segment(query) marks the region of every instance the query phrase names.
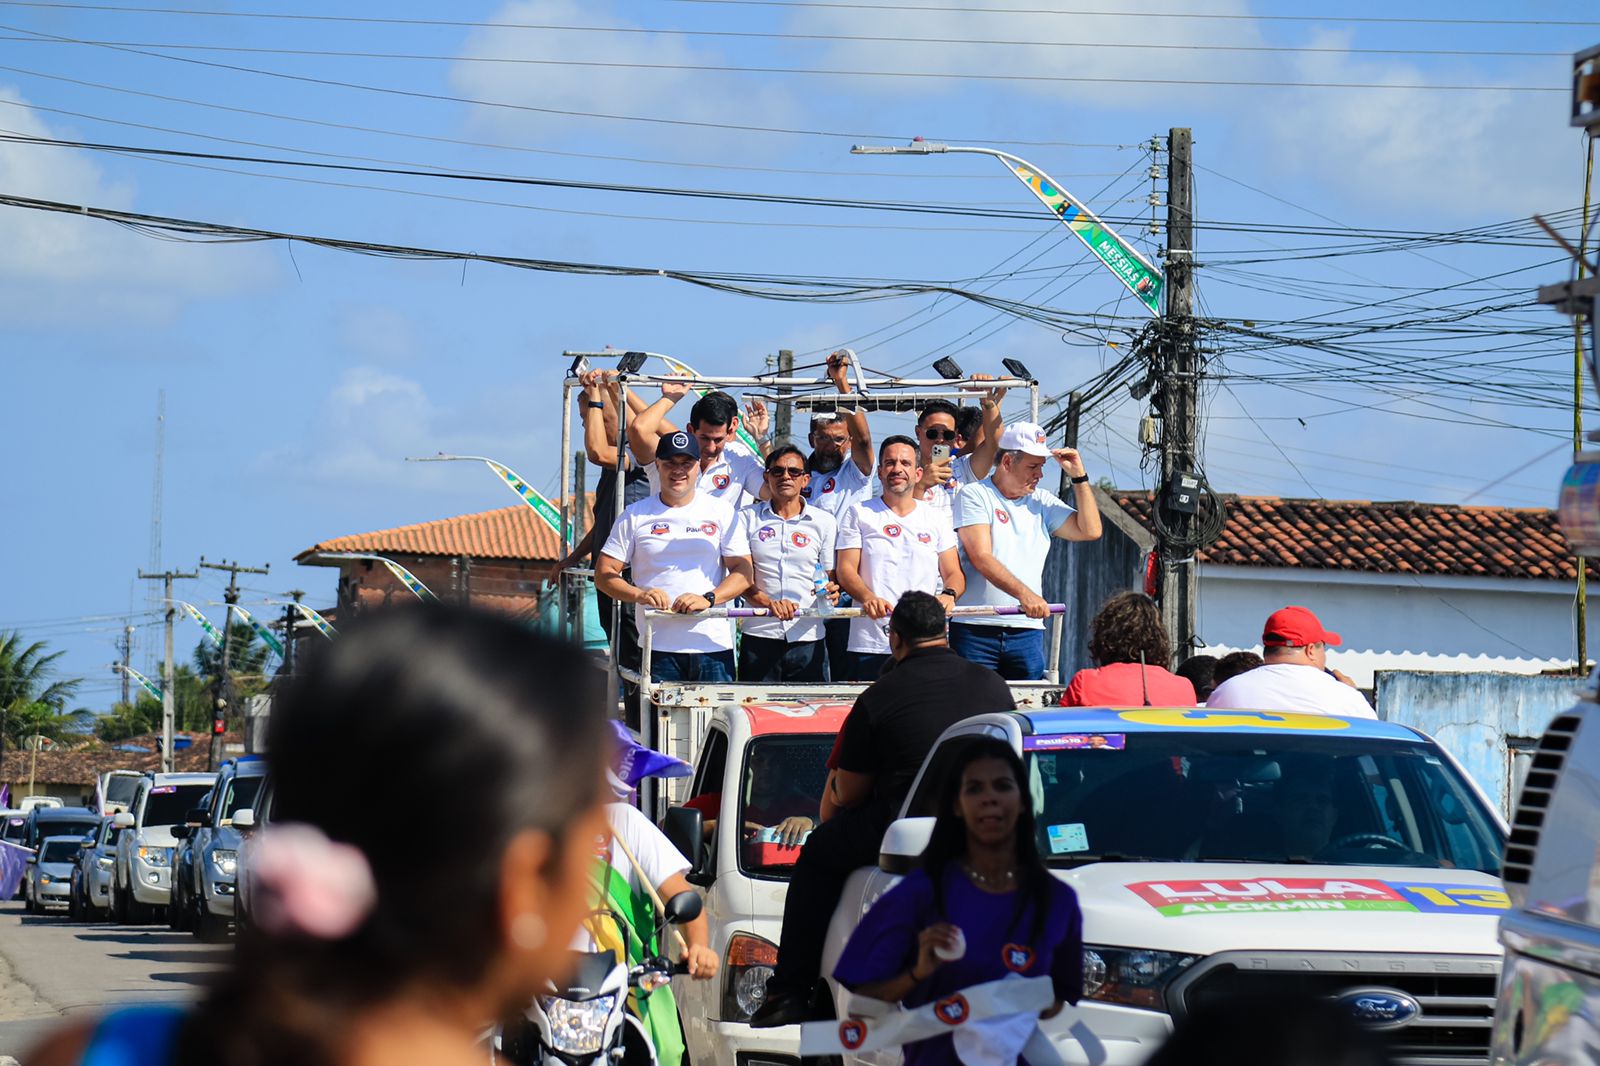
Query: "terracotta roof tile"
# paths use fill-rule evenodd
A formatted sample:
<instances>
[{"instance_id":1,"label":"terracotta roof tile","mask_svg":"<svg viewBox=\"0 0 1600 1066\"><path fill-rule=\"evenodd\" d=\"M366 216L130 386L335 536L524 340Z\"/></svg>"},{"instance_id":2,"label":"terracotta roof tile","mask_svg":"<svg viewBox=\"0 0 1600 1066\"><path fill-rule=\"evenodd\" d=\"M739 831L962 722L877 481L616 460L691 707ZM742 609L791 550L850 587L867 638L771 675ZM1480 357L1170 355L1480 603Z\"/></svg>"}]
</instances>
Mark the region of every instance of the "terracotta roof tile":
<instances>
[{"instance_id":1,"label":"terracotta roof tile","mask_svg":"<svg viewBox=\"0 0 1600 1066\"><path fill-rule=\"evenodd\" d=\"M382 554L464 556L480 559L527 560L553 562L562 557L557 535L529 506L515 505L510 507L425 522L366 533L337 537L317 544L296 556L298 562L310 561L308 557L325 552L360 552ZM585 521L593 521L591 503Z\"/></svg>"},{"instance_id":2,"label":"terracotta roof tile","mask_svg":"<svg viewBox=\"0 0 1600 1066\"><path fill-rule=\"evenodd\" d=\"M14 750L8 746L0 765L0 782L10 782L15 796L19 784L25 787L31 773L37 783L83 785L92 789L98 774L114 769L159 770L158 737L147 735L113 743L94 741L81 748L68 750L63 747L39 752L36 757L32 752ZM198 733L179 733L191 737L193 745L174 751L174 769L178 772L204 772L207 767L210 734ZM242 733L232 732L224 735L225 746L243 743ZM136 745L146 748L146 752L116 751L116 745Z\"/></svg>"},{"instance_id":3,"label":"terracotta roof tile","mask_svg":"<svg viewBox=\"0 0 1600 1066\"><path fill-rule=\"evenodd\" d=\"M1198 554L1201 562L1223 565L1431 575L1488 576L1544 580L1574 580L1575 564L1551 509L1459 506L1409 502L1342 501L1226 496L1227 518L1219 540ZM1120 506L1141 523L1150 527L1151 494L1113 492Z\"/></svg>"}]
</instances>

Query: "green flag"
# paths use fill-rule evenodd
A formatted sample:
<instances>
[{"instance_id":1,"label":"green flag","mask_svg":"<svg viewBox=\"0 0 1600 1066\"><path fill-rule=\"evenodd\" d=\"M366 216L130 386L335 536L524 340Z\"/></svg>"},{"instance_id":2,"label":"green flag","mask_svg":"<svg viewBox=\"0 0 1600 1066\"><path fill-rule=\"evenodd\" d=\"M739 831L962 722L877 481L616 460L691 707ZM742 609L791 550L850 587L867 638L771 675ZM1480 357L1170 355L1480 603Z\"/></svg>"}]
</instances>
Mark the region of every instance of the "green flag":
<instances>
[{"instance_id":1,"label":"green flag","mask_svg":"<svg viewBox=\"0 0 1600 1066\"><path fill-rule=\"evenodd\" d=\"M274 652L281 658L285 656L284 646L270 630L259 622L243 608L235 605L234 609L263 641Z\"/></svg>"},{"instance_id":2,"label":"green flag","mask_svg":"<svg viewBox=\"0 0 1600 1066\"><path fill-rule=\"evenodd\" d=\"M656 940L657 918L651 899L645 892L634 889L630 881L607 863L602 863L599 873L604 897L603 904L610 907L622 920L620 946L610 937L598 932L595 939L601 949L621 947L628 966L634 966L661 954ZM661 1066L680 1066L685 1055L685 1045L674 996L669 985L650 992L635 991L630 994L630 1003L649 1036Z\"/></svg>"}]
</instances>

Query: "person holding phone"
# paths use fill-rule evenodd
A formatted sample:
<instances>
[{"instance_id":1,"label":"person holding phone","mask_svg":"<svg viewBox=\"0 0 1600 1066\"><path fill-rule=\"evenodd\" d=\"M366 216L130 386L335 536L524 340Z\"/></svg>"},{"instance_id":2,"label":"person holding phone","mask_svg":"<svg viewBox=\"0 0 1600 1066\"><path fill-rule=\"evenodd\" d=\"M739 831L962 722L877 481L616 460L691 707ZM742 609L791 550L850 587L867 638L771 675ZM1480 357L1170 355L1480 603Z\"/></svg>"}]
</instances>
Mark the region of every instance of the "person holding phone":
<instances>
[{"instance_id":1,"label":"person holding phone","mask_svg":"<svg viewBox=\"0 0 1600 1066\"><path fill-rule=\"evenodd\" d=\"M937 399L926 404L919 414L916 429L921 470L916 488L917 498L940 512L948 519L953 516L955 498L962 486L988 476L999 450L999 436L1003 427L1000 406L1006 390L993 387L985 392L981 401L983 416L980 441L968 455L955 455L959 438L960 409L949 400ZM988 375L975 375L974 380L986 380Z\"/></svg>"}]
</instances>

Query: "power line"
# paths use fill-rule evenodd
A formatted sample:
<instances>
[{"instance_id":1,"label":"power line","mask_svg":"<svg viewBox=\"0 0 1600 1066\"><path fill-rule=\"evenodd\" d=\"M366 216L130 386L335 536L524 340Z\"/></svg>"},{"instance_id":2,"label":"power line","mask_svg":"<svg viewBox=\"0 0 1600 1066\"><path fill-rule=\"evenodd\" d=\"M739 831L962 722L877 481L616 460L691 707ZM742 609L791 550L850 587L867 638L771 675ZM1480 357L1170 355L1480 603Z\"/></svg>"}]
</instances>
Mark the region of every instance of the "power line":
<instances>
[{"instance_id":1,"label":"power line","mask_svg":"<svg viewBox=\"0 0 1600 1066\"><path fill-rule=\"evenodd\" d=\"M1275 15L1068 9L967 7L921 4L844 2L840 0L674 0L672 2L746 6L884 11L914 11L983 14L1014 14L1137 18L1143 20L1162 18L1201 20L1374 23L1383 24L1531 26L1578 27L1598 26L1600 22L1571 20L1488 19L1385 17L1366 17L1339 15Z\"/></svg>"}]
</instances>

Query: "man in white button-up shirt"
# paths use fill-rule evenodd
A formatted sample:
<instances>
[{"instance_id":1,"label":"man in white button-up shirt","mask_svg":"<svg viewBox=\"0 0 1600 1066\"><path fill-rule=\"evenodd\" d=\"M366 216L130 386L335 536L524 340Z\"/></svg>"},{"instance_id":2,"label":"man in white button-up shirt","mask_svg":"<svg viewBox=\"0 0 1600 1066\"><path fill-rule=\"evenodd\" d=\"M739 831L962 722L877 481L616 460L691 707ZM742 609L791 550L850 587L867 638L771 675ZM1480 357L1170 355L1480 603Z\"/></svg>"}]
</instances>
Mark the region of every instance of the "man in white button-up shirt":
<instances>
[{"instance_id":1,"label":"man in white button-up shirt","mask_svg":"<svg viewBox=\"0 0 1600 1066\"><path fill-rule=\"evenodd\" d=\"M764 471L771 501L759 501L738 514L752 556L755 586L744 598L751 606L772 611L771 617L746 622L739 651L739 680L754 683L824 681L824 622L817 618L795 619L796 612L826 605L834 566L835 520L827 511L806 502L802 494L808 476L804 456L798 448L788 444L769 453Z\"/></svg>"}]
</instances>

